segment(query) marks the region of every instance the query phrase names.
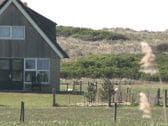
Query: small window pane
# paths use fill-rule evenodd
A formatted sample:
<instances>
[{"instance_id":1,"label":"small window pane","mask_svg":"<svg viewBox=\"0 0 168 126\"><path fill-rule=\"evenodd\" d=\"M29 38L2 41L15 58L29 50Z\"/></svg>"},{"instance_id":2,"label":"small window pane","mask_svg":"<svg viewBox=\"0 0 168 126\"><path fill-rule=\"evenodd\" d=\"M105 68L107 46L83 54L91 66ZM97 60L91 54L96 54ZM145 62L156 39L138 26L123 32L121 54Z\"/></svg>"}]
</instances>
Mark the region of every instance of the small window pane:
<instances>
[{"instance_id":1,"label":"small window pane","mask_svg":"<svg viewBox=\"0 0 168 126\"><path fill-rule=\"evenodd\" d=\"M37 75L37 77L40 81L41 82L48 82L50 80L48 79L49 75L48 72L44 71L39 71Z\"/></svg>"},{"instance_id":2,"label":"small window pane","mask_svg":"<svg viewBox=\"0 0 168 126\"><path fill-rule=\"evenodd\" d=\"M13 26L12 29L12 39L19 39L23 40L25 37L25 27L23 26Z\"/></svg>"},{"instance_id":3,"label":"small window pane","mask_svg":"<svg viewBox=\"0 0 168 126\"><path fill-rule=\"evenodd\" d=\"M25 74L25 81L28 82L32 82L32 80L35 76L36 78L36 72L34 71L26 71Z\"/></svg>"},{"instance_id":4,"label":"small window pane","mask_svg":"<svg viewBox=\"0 0 168 126\"><path fill-rule=\"evenodd\" d=\"M49 68L49 61L47 60L38 60L37 63L37 69L40 70L48 70Z\"/></svg>"},{"instance_id":5,"label":"small window pane","mask_svg":"<svg viewBox=\"0 0 168 126\"><path fill-rule=\"evenodd\" d=\"M13 60L12 63L12 69L15 70L22 70L23 69L23 65L22 62L23 64L22 60Z\"/></svg>"},{"instance_id":6,"label":"small window pane","mask_svg":"<svg viewBox=\"0 0 168 126\"><path fill-rule=\"evenodd\" d=\"M12 81L22 81L22 75L23 77L22 72L23 71L14 71L12 77Z\"/></svg>"},{"instance_id":7,"label":"small window pane","mask_svg":"<svg viewBox=\"0 0 168 126\"><path fill-rule=\"evenodd\" d=\"M35 69L35 60L26 60L25 68L28 69Z\"/></svg>"},{"instance_id":8,"label":"small window pane","mask_svg":"<svg viewBox=\"0 0 168 126\"><path fill-rule=\"evenodd\" d=\"M5 38L3 39L7 38L5 39L10 39L10 27L8 26L0 26L0 38Z\"/></svg>"}]
</instances>

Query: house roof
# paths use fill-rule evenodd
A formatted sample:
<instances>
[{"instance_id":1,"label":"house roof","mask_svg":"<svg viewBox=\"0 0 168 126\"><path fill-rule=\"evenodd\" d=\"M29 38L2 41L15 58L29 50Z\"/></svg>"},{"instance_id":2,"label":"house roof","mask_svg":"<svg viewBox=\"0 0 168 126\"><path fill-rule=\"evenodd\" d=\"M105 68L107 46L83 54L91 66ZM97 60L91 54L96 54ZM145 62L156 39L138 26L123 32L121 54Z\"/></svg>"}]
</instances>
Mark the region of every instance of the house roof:
<instances>
[{"instance_id":1,"label":"house roof","mask_svg":"<svg viewBox=\"0 0 168 126\"><path fill-rule=\"evenodd\" d=\"M20 0L10 0L12 1L17 1L18 4L19 2L19 4L26 12L36 24L40 30L41 32L39 33L43 32L45 34L41 34L44 35L44 39L45 38L50 42L52 42L48 44L53 48L56 53L59 53L59 57L62 58L68 58L68 55L66 53L59 45L56 41L56 35L55 31L54 27L55 28L57 24L49 19L48 19L40 14L36 12L27 6L23 4ZM6 4L9 0L0 0L0 9Z\"/></svg>"}]
</instances>

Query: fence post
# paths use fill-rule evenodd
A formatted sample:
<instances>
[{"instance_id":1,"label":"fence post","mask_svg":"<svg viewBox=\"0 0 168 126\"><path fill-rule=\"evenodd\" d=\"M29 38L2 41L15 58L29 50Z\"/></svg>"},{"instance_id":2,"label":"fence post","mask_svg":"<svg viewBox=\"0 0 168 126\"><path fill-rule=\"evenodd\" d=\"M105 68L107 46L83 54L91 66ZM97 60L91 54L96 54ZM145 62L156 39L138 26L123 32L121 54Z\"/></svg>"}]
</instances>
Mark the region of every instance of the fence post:
<instances>
[{"instance_id":1,"label":"fence post","mask_svg":"<svg viewBox=\"0 0 168 126\"><path fill-rule=\"evenodd\" d=\"M131 104L133 105L135 102L134 98L134 94L132 92L131 99Z\"/></svg>"},{"instance_id":2,"label":"fence post","mask_svg":"<svg viewBox=\"0 0 168 126\"><path fill-rule=\"evenodd\" d=\"M160 88L158 88L157 93L157 105L160 105L160 99L159 101L160 97Z\"/></svg>"},{"instance_id":3,"label":"fence post","mask_svg":"<svg viewBox=\"0 0 168 126\"><path fill-rule=\"evenodd\" d=\"M52 106L55 106L56 104L55 98L56 92L55 88L52 88L53 99L52 102Z\"/></svg>"},{"instance_id":4,"label":"fence post","mask_svg":"<svg viewBox=\"0 0 168 126\"><path fill-rule=\"evenodd\" d=\"M66 90L67 92L69 88L69 84L67 82L66 86L67 84L67 90Z\"/></svg>"},{"instance_id":5,"label":"fence post","mask_svg":"<svg viewBox=\"0 0 168 126\"><path fill-rule=\"evenodd\" d=\"M129 88L127 86L126 93L126 102L128 102L128 100Z\"/></svg>"},{"instance_id":6,"label":"fence post","mask_svg":"<svg viewBox=\"0 0 168 126\"><path fill-rule=\"evenodd\" d=\"M108 106L111 107L111 100L112 94L109 86L108 93Z\"/></svg>"},{"instance_id":7,"label":"fence post","mask_svg":"<svg viewBox=\"0 0 168 126\"><path fill-rule=\"evenodd\" d=\"M119 102L122 103L122 92L120 92L120 95Z\"/></svg>"},{"instance_id":8,"label":"fence post","mask_svg":"<svg viewBox=\"0 0 168 126\"><path fill-rule=\"evenodd\" d=\"M20 122L24 122L24 103L25 102L21 101L21 105L20 116Z\"/></svg>"},{"instance_id":9,"label":"fence post","mask_svg":"<svg viewBox=\"0 0 168 126\"><path fill-rule=\"evenodd\" d=\"M117 103L115 101L114 108L114 120L116 123L117 115Z\"/></svg>"},{"instance_id":10,"label":"fence post","mask_svg":"<svg viewBox=\"0 0 168 126\"><path fill-rule=\"evenodd\" d=\"M68 92L68 102L70 106L71 97L70 99L70 92Z\"/></svg>"},{"instance_id":11,"label":"fence post","mask_svg":"<svg viewBox=\"0 0 168 126\"><path fill-rule=\"evenodd\" d=\"M165 105L167 108L167 88L165 91Z\"/></svg>"},{"instance_id":12,"label":"fence post","mask_svg":"<svg viewBox=\"0 0 168 126\"><path fill-rule=\"evenodd\" d=\"M74 80L73 85L73 91L75 91L76 80L75 82Z\"/></svg>"},{"instance_id":13,"label":"fence post","mask_svg":"<svg viewBox=\"0 0 168 126\"><path fill-rule=\"evenodd\" d=\"M82 81L80 81L80 92L82 92Z\"/></svg>"}]
</instances>

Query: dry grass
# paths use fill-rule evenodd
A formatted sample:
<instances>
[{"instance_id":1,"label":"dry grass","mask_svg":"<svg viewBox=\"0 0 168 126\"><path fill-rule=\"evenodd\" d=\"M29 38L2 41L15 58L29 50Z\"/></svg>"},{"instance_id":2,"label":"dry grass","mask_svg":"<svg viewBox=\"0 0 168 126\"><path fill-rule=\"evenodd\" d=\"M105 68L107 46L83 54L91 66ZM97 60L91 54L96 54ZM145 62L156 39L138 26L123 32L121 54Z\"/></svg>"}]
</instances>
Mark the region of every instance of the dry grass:
<instances>
[{"instance_id":1,"label":"dry grass","mask_svg":"<svg viewBox=\"0 0 168 126\"><path fill-rule=\"evenodd\" d=\"M140 42L138 41L118 41L110 40L94 41L82 41L84 40L77 39L70 37L58 37L58 42L63 49L67 52L70 57L75 57L88 55L93 54L122 54L126 53L131 54L137 54L141 53L141 49ZM163 42L159 41L161 40L156 40L151 43L150 42L150 46L152 46L152 48L156 48L157 45Z\"/></svg>"},{"instance_id":2,"label":"dry grass","mask_svg":"<svg viewBox=\"0 0 168 126\"><path fill-rule=\"evenodd\" d=\"M138 43L134 43L134 44L128 41L129 42L124 42L124 43L120 41L107 41L107 40L91 42L93 41L85 41L69 37L68 38L62 37L58 37L58 41L61 46L69 55L71 57L82 56L92 54L112 54L125 53L129 52L130 53L140 53L140 45Z\"/></svg>"}]
</instances>

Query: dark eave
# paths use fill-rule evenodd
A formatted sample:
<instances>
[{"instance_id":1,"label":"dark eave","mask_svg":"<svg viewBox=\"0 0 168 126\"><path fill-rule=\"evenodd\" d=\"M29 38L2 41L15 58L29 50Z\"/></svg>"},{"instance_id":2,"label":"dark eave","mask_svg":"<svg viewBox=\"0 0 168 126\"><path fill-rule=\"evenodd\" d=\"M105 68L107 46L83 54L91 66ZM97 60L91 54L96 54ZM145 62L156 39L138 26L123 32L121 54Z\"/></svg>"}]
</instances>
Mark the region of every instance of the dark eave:
<instances>
[{"instance_id":1,"label":"dark eave","mask_svg":"<svg viewBox=\"0 0 168 126\"><path fill-rule=\"evenodd\" d=\"M64 58L69 58L69 57L66 53L59 45L56 41L56 26L57 24L49 19L36 12L30 8L26 6L19 0L18 0L21 5L24 9L36 23L41 29L49 38L55 46L59 49L62 54L63 54Z\"/></svg>"}]
</instances>

